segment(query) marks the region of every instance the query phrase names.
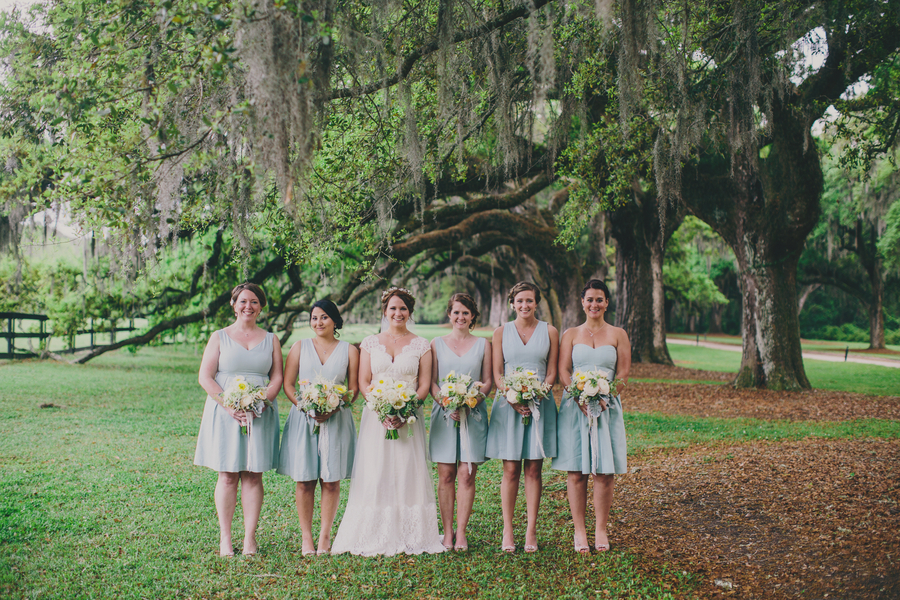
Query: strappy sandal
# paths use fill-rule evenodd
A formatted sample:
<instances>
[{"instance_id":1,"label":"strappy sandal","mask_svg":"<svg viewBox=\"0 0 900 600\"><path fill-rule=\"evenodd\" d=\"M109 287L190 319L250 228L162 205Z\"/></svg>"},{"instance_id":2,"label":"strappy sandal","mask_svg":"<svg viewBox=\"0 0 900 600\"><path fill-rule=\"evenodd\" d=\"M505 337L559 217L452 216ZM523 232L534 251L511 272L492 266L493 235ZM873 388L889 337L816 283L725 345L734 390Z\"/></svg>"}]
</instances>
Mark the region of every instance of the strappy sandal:
<instances>
[{"instance_id":1,"label":"strappy sandal","mask_svg":"<svg viewBox=\"0 0 900 600\"><path fill-rule=\"evenodd\" d=\"M573 544L575 552L582 554L590 554L590 549L589 545L578 545L577 538L573 538Z\"/></svg>"}]
</instances>

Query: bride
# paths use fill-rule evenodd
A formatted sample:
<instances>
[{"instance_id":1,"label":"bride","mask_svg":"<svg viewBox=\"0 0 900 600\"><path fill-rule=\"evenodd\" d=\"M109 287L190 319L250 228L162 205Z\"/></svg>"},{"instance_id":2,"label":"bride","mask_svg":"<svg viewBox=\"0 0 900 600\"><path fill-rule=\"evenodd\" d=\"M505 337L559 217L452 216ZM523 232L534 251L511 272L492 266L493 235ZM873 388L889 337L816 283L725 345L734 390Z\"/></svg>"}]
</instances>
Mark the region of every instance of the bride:
<instances>
[{"instance_id":1,"label":"bride","mask_svg":"<svg viewBox=\"0 0 900 600\"><path fill-rule=\"evenodd\" d=\"M347 506L332 548L333 555L347 552L364 556L405 554L438 553L445 550L440 541L434 490L430 470L426 462L426 438L421 409L414 424L401 423L395 416L380 424L375 413L364 407L353 467ZM391 288L382 294L383 315L386 323L381 334L367 337L361 344L359 375L360 389L365 397L374 375L406 380L414 384L419 398L424 399L429 393L432 363L428 341L411 333L406 327L416 301L407 289ZM398 439L385 440L385 430L399 427ZM411 427L412 437L407 436Z\"/></svg>"}]
</instances>

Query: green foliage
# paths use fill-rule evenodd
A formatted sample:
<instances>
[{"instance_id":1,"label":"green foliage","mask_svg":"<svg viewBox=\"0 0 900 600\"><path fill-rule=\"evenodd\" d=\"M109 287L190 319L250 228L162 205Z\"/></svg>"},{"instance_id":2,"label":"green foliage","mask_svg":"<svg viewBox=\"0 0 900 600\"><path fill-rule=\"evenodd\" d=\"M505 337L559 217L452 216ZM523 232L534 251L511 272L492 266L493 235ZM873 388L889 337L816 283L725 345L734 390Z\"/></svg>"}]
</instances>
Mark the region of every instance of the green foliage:
<instances>
[{"instance_id":1,"label":"green foliage","mask_svg":"<svg viewBox=\"0 0 900 600\"><path fill-rule=\"evenodd\" d=\"M729 303L729 299L718 288L716 280L724 274L733 274L733 256L719 236L715 234L709 226L695 217L688 216L669 240L666 250L663 274L667 300L676 304L675 312L684 320L706 313L710 310ZM675 330L680 329L676 322L668 325Z\"/></svg>"}]
</instances>

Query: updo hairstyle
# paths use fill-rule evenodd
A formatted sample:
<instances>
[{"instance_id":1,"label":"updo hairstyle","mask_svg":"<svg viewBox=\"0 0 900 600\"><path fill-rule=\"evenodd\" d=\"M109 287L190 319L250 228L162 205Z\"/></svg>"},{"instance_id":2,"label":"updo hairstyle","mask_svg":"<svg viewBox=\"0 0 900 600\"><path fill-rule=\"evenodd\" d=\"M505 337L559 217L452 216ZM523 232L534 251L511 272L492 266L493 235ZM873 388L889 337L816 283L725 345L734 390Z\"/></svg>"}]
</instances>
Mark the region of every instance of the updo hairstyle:
<instances>
[{"instance_id":1,"label":"updo hairstyle","mask_svg":"<svg viewBox=\"0 0 900 600\"><path fill-rule=\"evenodd\" d=\"M585 285L581 293L581 298L583 299L589 289L599 290L604 292L606 301L610 301L610 292L608 287L602 280L596 279L590 279Z\"/></svg>"},{"instance_id":2,"label":"updo hairstyle","mask_svg":"<svg viewBox=\"0 0 900 600\"><path fill-rule=\"evenodd\" d=\"M508 301L511 306L514 302L516 295L524 291L531 291L534 293L536 305L541 302L541 293L539 289L535 284L528 282L519 282L514 285L509 292L508 297Z\"/></svg>"},{"instance_id":3,"label":"updo hairstyle","mask_svg":"<svg viewBox=\"0 0 900 600\"><path fill-rule=\"evenodd\" d=\"M343 325L343 320L337 307L331 300L325 299L314 302L310 309L310 321L312 317L312 310L316 308L323 310L334 323L336 331L341 329Z\"/></svg>"},{"instance_id":4,"label":"updo hairstyle","mask_svg":"<svg viewBox=\"0 0 900 600\"><path fill-rule=\"evenodd\" d=\"M474 328L475 324L479 317L480 313L473 298L469 294L463 293L455 293L449 299L447 307L447 315L449 316L453 307L454 303L461 303L469 310L472 315L472 320L469 325L470 330Z\"/></svg>"},{"instance_id":5,"label":"updo hairstyle","mask_svg":"<svg viewBox=\"0 0 900 600\"><path fill-rule=\"evenodd\" d=\"M261 307L265 307L267 303L266 297L264 292L260 286L251 282L245 282L234 287L232 291L230 303L233 307L236 302L241 292L245 290L251 291L252 293L256 295Z\"/></svg>"},{"instance_id":6,"label":"updo hairstyle","mask_svg":"<svg viewBox=\"0 0 900 600\"><path fill-rule=\"evenodd\" d=\"M381 303L382 307L382 313L385 314L390 299L395 296L399 297L404 303L408 309L410 314L414 312L415 300L410 291L404 288L392 287L382 293Z\"/></svg>"}]
</instances>

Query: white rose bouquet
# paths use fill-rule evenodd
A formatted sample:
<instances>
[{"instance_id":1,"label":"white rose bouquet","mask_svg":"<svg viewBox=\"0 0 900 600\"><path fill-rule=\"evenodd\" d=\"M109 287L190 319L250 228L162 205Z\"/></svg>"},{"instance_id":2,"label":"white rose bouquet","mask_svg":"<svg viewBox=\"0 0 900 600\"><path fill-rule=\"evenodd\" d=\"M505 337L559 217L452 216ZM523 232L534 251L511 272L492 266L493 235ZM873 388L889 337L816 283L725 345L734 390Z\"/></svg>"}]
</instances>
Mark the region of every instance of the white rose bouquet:
<instances>
[{"instance_id":1,"label":"white rose bouquet","mask_svg":"<svg viewBox=\"0 0 900 600\"><path fill-rule=\"evenodd\" d=\"M474 408L482 395L479 390L483 384L479 381L475 381L467 374L458 374L454 371L450 371L440 384L440 396L437 400L441 406L451 413L466 406ZM454 427L459 428L461 423L454 420Z\"/></svg>"},{"instance_id":2,"label":"white rose bouquet","mask_svg":"<svg viewBox=\"0 0 900 600\"><path fill-rule=\"evenodd\" d=\"M395 380L389 377L384 376L375 378L368 388L366 395L366 406L378 415L379 420L383 422L390 417L398 417L403 423L412 424L416 421L415 411L424 403L417 396L416 391L412 383L402 380ZM396 429L387 429L384 439L398 439L399 435ZM413 434L411 427L408 434L410 438Z\"/></svg>"},{"instance_id":3,"label":"white rose bouquet","mask_svg":"<svg viewBox=\"0 0 900 600\"><path fill-rule=\"evenodd\" d=\"M616 389L619 379L610 382L605 372L599 370L591 371L583 371L577 370L573 373L571 384L566 388L566 392L579 404L588 407L589 414L596 416L606 408L600 401L607 401L616 395Z\"/></svg>"},{"instance_id":4,"label":"white rose bouquet","mask_svg":"<svg viewBox=\"0 0 900 600\"><path fill-rule=\"evenodd\" d=\"M305 379L300 381L297 397L297 407L311 417L327 414L335 410L341 406L348 389L345 385L336 383L318 376L315 380L311 381ZM317 422L312 433L319 434L320 427Z\"/></svg>"},{"instance_id":5,"label":"white rose bouquet","mask_svg":"<svg viewBox=\"0 0 900 600\"><path fill-rule=\"evenodd\" d=\"M503 380L507 390L505 394L506 400L511 404L526 404L533 410L547 395L551 391L551 386L540 380L536 371L518 367L511 373L506 375ZM522 418L523 425L528 425L531 418L526 416Z\"/></svg>"},{"instance_id":6,"label":"white rose bouquet","mask_svg":"<svg viewBox=\"0 0 900 600\"><path fill-rule=\"evenodd\" d=\"M223 406L236 410L241 410L245 412L252 413L257 417L261 416L262 410L267 406L271 406L271 402L266 398L266 388L263 386L258 386L251 384L242 376L236 376L228 386L222 393L222 402ZM246 435L248 431L246 426L241 426L241 432Z\"/></svg>"}]
</instances>

